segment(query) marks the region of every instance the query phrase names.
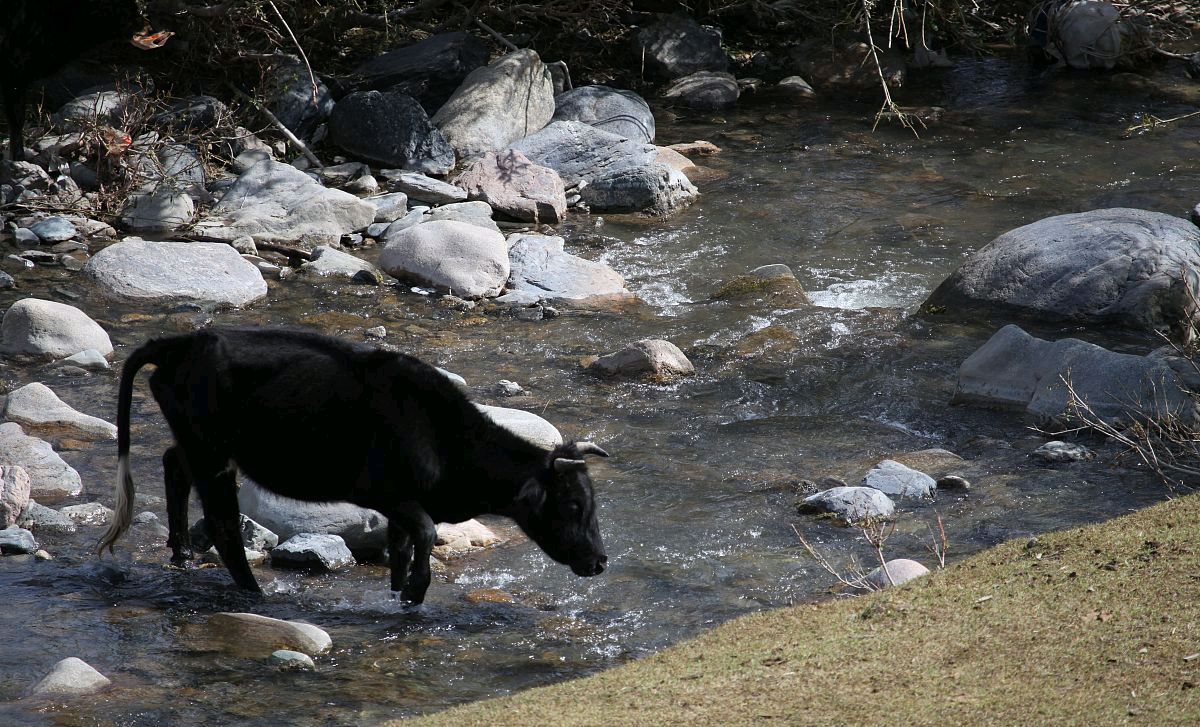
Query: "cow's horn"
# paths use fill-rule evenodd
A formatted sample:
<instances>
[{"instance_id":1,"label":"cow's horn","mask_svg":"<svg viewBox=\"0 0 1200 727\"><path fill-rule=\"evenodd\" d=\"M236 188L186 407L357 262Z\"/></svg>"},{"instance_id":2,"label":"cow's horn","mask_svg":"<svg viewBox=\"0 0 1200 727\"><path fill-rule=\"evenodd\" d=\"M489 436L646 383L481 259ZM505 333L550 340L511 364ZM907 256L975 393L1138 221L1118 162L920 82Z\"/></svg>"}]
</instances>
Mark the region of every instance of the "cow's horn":
<instances>
[{"instance_id":1,"label":"cow's horn","mask_svg":"<svg viewBox=\"0 0 1200 727\"><path fill-rule=\"evenodd\" d=\"M556 458L554 461L554 467L556 471L563 472L581 468L586 466L586 462L581 459Z\"/></svg>"},{"instance_id":2,"label":"cow's horn","mask_svg":"<svg viewBox=\"0 0 1200 727\"><path fill-rule=\"evenodd\" d=\"M609 457L608 453L600 447L591 442L584 441L577 443L576 448L580 455L592 454L603 457Z\"/></svg>"}]
</instances>

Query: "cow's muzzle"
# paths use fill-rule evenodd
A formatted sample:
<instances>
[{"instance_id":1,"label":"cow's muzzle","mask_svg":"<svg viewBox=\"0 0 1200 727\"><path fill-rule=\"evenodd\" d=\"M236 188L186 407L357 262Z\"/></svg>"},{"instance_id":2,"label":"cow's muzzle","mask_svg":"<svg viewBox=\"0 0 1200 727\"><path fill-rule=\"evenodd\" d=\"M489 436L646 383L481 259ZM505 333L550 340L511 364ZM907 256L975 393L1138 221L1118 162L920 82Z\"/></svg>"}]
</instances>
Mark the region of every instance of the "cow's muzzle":
<instances>
[{"instance_id":1,"label":"cow's muzzle","mask_svg":"<svg viewBox=\"0 0 1200 727\"><path fill-rule=\"evenodd\" d=\"M592 577L600 574L605 570L608 558L605 556L599 556L598 558L572 563L570 567L575 574L582 577Z\"/></svg>"}]
</instances>

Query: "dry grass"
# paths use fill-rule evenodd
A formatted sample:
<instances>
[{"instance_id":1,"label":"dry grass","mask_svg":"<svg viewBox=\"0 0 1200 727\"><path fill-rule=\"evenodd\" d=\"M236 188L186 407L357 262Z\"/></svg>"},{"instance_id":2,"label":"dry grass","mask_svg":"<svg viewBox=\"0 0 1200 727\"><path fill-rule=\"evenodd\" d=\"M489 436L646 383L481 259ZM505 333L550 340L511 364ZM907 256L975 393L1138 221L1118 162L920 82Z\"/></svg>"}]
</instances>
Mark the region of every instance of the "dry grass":
<instances>
[{"instance_id":1,"label":"dry grass","mask_svg":"<svg viewBox=\"0 0 1200 727\"><path fill-rule=\"evenodd\" d=\"M825 725L840 724L1196 724L1200 716L1200 540L1200 496L1188 496L1103 524L1005 544L905 586L856 598L763 613L741 618L657 655L587 678L449 710L415 722L421 725L521 724L600 725L788 723Z\"/></svg>"}]
</instances>

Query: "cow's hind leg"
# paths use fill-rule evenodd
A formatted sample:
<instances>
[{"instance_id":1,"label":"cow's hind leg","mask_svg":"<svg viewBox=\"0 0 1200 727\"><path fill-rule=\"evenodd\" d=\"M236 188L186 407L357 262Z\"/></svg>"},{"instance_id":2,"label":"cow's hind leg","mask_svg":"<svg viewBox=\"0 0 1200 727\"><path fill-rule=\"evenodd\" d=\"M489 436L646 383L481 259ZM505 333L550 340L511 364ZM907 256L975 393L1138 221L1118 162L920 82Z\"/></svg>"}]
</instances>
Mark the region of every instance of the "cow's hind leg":
<instances>
[{"instance_id":1,"label":"cow's hind leg","mask_svg":"<svg viewBox=\"0 0 1200 727\"><path fill-rule=\"evenodd\" d=\"M172 551L171 561L178 566L193 558L188 521L189 499L192 486L191 475L188 471L182 450L177 446L173 446L164 453L163 458L164 476L169 533L167 542Z\"/></svg>"},{"instance_id":2,"label":"cow's hind leg","mask_svg":"<svg viewBox=\"0 0 1200 727\"><path fill-rule=\"evenodd\" d=\"M242 588L257 592L261 591L247 561L241 536L240 513L236 495L236 467L227 459L222 465L199 469L193 464L191 470L195 478L195 485L203 507L205 521L208 533L236 584Z\"/></svg>"}]
</instances>

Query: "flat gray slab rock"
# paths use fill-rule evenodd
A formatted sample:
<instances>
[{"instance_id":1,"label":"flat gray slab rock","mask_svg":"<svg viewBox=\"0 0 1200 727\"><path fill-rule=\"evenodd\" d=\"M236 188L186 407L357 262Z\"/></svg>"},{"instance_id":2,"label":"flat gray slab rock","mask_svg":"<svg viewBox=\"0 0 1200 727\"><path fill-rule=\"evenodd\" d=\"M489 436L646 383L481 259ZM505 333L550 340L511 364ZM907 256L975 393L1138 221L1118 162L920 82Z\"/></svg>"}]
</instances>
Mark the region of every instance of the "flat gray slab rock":
<instances>
[{"instance_id":1,"label":"flat gray slab rock","mask_svg":"<svg viewBox=\"0 0 1200 727\"><path fill-rule=\"evenodd\" d=\"M93 279L109 294L122 298L143 301L189 301L241 307L265 296L268 288L258 268L244 259L230 246L222 243L194 242L153 242L130 238L101 250L84 265L84 273Z\"/></svg>"},{"instance_id":2,"label":"flat gray slab rock","mask_svg":"<svg viewBox=\"0 0 1200 727\"><path fill-rule=\"evenodd\" d=\"M868 487L835 487L804 498L802 509L829 514L846 523L856 523L877 520L888 520L894 517L895 506L891 499L881 491Z\"/></svg>"},{"instance_id":3,"label":"flat gray slab rock","mask_svg":"<svg viewBox=\"0 0 1200 727\"><path fill-rule=\"evenodd\" d=\"M49 673L32 688L30 694L35 697L66 697L90 695L100 691L112 683L108 678L82 660L76 657L70 657L57 662Z\"/></svg>"},{"instance_id":4,"label":"flat gray slab rock","mask_svg":"<svg viewBox=\"0 0 1200 727\"><path fill-rule=\"evenodd\" d=\"M239 509L243 514L275 534L283 541L301 533L325 533L337 535L351 550L360 551L381 552L387 545L387 521L380 513L347 503L311 503L278 496L245 479L238 492Z\"/></svg>"},{"instance_id":5,"label":"flat gray slab rock","mask_svg":"<svg viewBox=\"0 0 1200 727\"><path fill-rule=\"evenodd\" d=\"M9 393L4 406L4 415L7 420L19 423L32 435L54 439L69 438L91 441L115 440L117 435L116 426L98 418L76 411L60 399L49 387L34 381Z\"/></svg>"},{"instance_id":6,"label":"flat gray slab rock","mask_svg":"<svg viewBox=\"0 0 1200 727\"><path fill-rule=\"evenodd\" d=\"M1197 323L1197 310L1186 289L1200 290L1200 229L1186 220L1161 213L1135 209L1114 208L1050 217L1004 233L974 254L931 295L923 307L943 309L952 314L960 308L980 305L1007 306L1045 314L1054 318L1153 330L1169 330L1176 340L1190 340Z\"/></svg>"},{"instance_id":7,"label":"flat gray slab rock","mask_svg":"<svg viewBox=\"0 0 1200 727\"><path fill-rule=\"evenodd\" d=\"M374 221L375 206L342 190L327 189L308 175L290 165L266 159L254 164L242 174L207 216L196 225L197 232L223 240L231 241L243 235L251 235L257 241L294 242L303 238L317 244L331 244L337 242L342 235L362 230Z\"/></svg>"},{"instance_id":8,"label":"flat gray slab rock","mask_svg":"<svg viewBox=\"0 0 1200 727\"><path fill-rule=\"evenodd\" d=\"M564 252L564 238L530 234L519 234L508 237L511 270L507 288L536 295L539 299L568 301L583 304L606 302L625 302L636 298L625 286L625 281L620 275L605 264L584 259Z\"/></svg>"},{"instance_id":9,"label":"flat gray slab rock","mask_svg":"<svg viewBox=\"0 0 1200 727\"><path fill-rule=\"evenodd\" d=\"M644 99L632 91L612 88L601 85L578 87L560 94L555 98L556 108L552 121L578 121L627 139L645 143L652 143L655 136L655 122L652 112Z\"/></svg>"},{"instance_id":10,"label":"flat gray slab rock","mask_svg":"<svg viewBox=\"0 0 1200 727\"><path fill-rule=\"evenodd\" d=\"M249 613L218 613L209 618L206 627L215 641L227 643L240 653L260 653L264 658L279 649L284 648L311 656L327 653L332 647L332 640L327 632L316 626L303 622L287 621Z\"/></svg>"},{"instance_id":11,"label":"flat gray slab rock","mask_svg":"<svg viewBox=\"0 0 1200 727\"><path fill-rule=\"evenodd\" d=\"M31 498L53 500L79 495L82 491L82 484L79 474L64 461L47 442L35 437L27 436L20 425L14 422L0 423L0 466L19 466L25 469L30 479Z\"/></svg>"},{"instance_id":12,"label":"flat gray slab rock","mask_svg":"<svg viewBox=\"0 0 1200 727\"><path fill-rule=\"evenodd\" d=\"M331 534L302 533L287 539L271 550L271 562L273 566L304 568L312 568L330 572L353 566L355 562L351 551L340 537Z\"/></svg>"},{"instance_id":13,"label":"flat gray slab rock","mask_svg":"<svg viewBox=\"0 0 1200 727\"><path fill-rule=\"evenodd\" d=\"M484 297L498 295L510 272L507 246L503 234L464 222L441 220L428 222L393 233L389 230L383 238L386 244L380 255L379 266L393 277L446 289L461 297Z\"/></svg>"},{"instance_id":14,"label":"flat gray slab rock","mask_svg":"<svg viewBox=\"0 0 1200 727\"><path fill-rule=\"evenodd\" d=\"M936 481L930 476L892 460L885 459L866 473L862 485L879 490L889 495L901 497L931 498L936 490Z\"/></svg>"},{"instance_id":15,"label":"flat gray slab rock","mask_svg":"<svg viewBox=\"0 0 1200 727\"><path fill-rule=\"evenodd\" d=\"M51 359L67 357L87 349L95 349L103 355L112 354L113 348L109 336L99 325L79 309L62 303L32 298L26 298L13 303L5 313L0 328L0 352L8 355L19 354Z\"/></svg>"},{"instance_id":16,"label":"flat gray slab rock","mask_svg":"<svg viewBox=\"0 0 1200 727\"><path fill-rule=\"evenodd\" d=\"M379 173L388 181L391 191L396 192L403 192L411 199L433 204L445 204L466 201L468 197L466 191L456 186L427 176L416 172L400 170L384 169Z\"/></svg>"},{"instance_id":17,"label":"flat gray slab rock","mask_svg":"<svg viewBox=\"0 0 1200 727\"><path fill-rule=\"evenodd\" d=\"M1129 406L1140 406L1151 412L1166 407L1186 419L1195 416L1195 402L1182 391L1178 375L1163 358L1116 353L1091 343L1069 338L1051 342L1033 337L1015 325L1009 324L996 333L960 365L953 402L976 404L1024 411L1036 421L1058 420L1068 414L1070 398L1064 380L1068 376L1077 394L1088 403L1096 415L1110 422L1130 421Z\"/></svg>"},{"instance_id":18,"label":"flat gray slab rock","mask_svg":"<svg viewBox=\"0 0 1200 727\"><path fill-rule=\"evenodd\" d=\"M393 192L369 198L365 200L375 207L374 223L389 223L402 218L407 214L408 195L401 192Z\"/></svg>"},{"instance_id":19,"label":"flat gray slab rock","mask_svg":"<svg viewBox=\"0 0 1200 727\"><path fill-rule=\"evenodd\" d=\"M550 450L563 443L563 437L554 425L538 415L522 410L517 409L476 404L477 408L496 424L545 449Z\"/></svg>"},{"instance_id":20,"label":"flat gray slab rock","mask_svg":"<svg viewBox=\"0 0 1200 727\"><path fill-rule=\"evenodd\" d=\"M487 152L500 150L540 129L549 122L555 111L553 83L550 73L534 50L523 49L507 54L486 66L472 71L454 93L432 118L461 159L469 159Z\"/></svg>"}]
</instances>

